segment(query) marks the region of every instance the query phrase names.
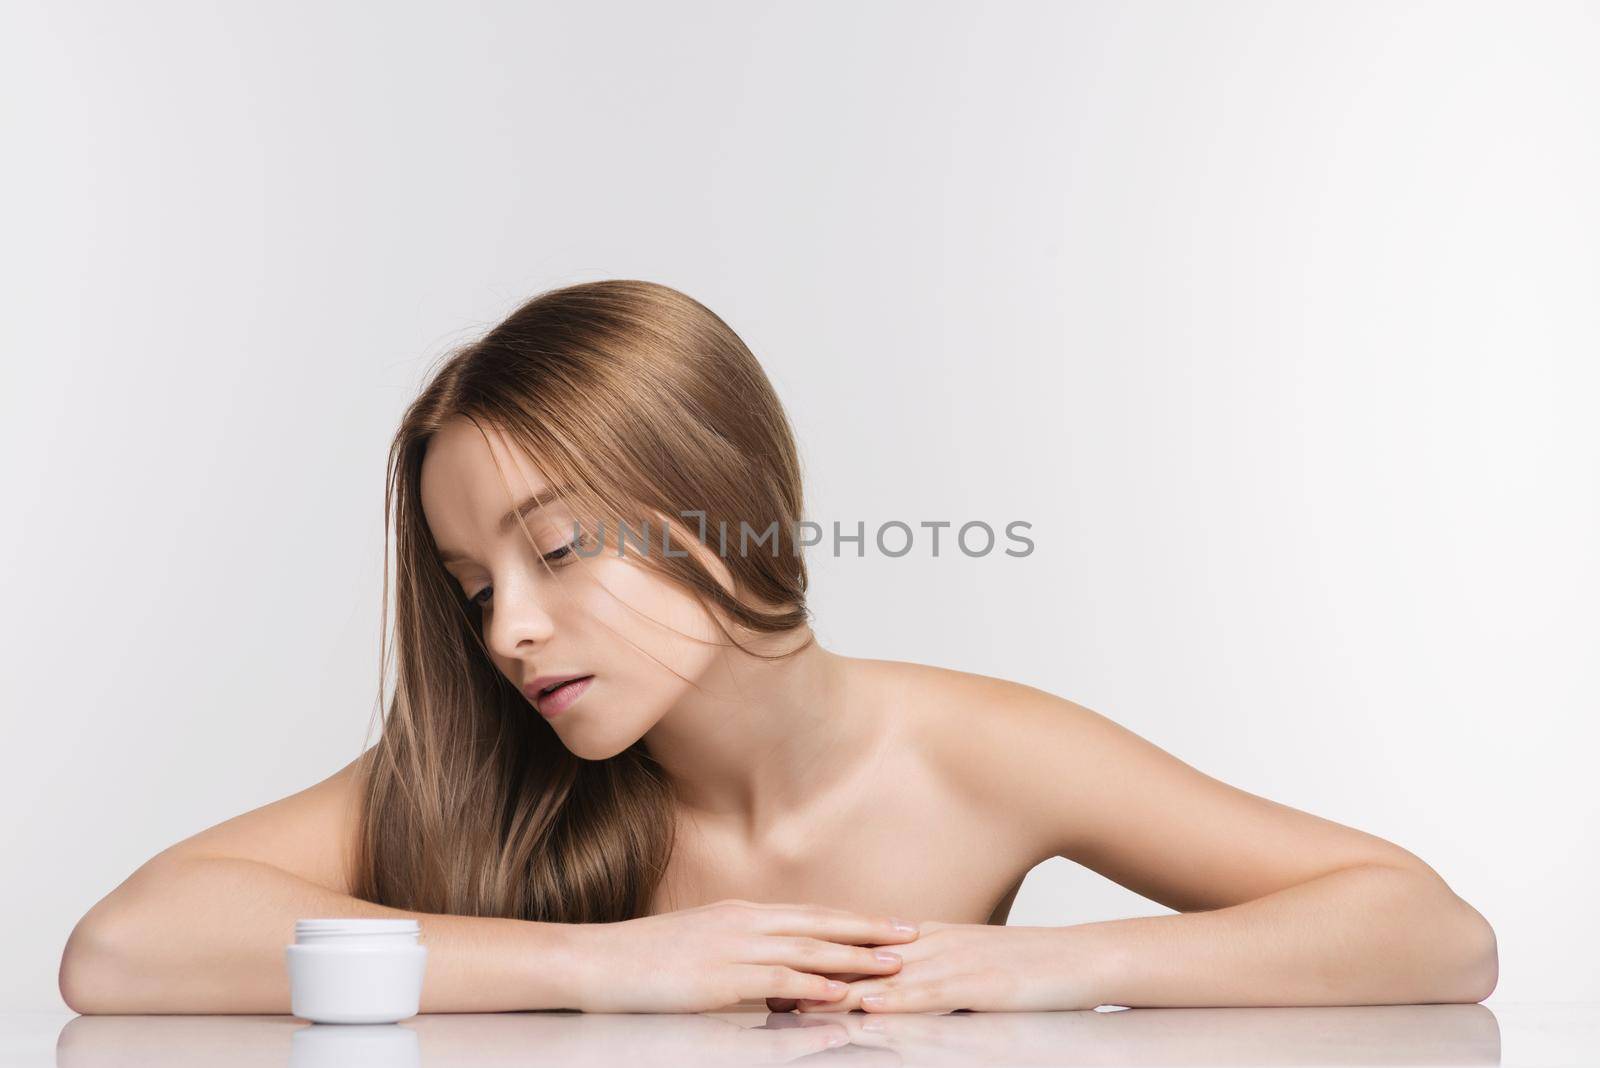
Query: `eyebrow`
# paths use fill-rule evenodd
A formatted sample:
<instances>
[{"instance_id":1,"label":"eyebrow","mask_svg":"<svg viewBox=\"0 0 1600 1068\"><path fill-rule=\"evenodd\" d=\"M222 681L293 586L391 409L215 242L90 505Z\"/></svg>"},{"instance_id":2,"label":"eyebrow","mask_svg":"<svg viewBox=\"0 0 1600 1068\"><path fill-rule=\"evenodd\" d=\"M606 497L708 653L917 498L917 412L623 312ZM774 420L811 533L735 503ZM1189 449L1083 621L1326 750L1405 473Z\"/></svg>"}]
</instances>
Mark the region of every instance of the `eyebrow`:
<instances>
[{"instance_id":1,"label":"eyebrow","mask_svg":"<svg viewBox=\"0 0 1600 1068\"><path fill-rule=\"evenodd\" d=\"M504 534L517 522L518 518L543 507L560 498L567 488L563 487L552 487L540 491L528 497L501 518L498 525L499 531ZM471 559L468 554L458 551L441 551L439 559L443 565Z\"/></svg>"}]
</instances>

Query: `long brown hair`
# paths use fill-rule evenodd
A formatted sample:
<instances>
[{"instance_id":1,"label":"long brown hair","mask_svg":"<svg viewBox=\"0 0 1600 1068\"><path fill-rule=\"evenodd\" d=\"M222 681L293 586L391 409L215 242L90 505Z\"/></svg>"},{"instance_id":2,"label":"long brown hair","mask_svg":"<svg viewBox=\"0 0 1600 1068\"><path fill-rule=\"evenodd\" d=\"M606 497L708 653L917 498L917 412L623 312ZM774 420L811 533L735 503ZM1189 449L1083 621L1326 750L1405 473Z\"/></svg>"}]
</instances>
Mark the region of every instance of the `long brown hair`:
<instances>
[{"instance_id":1,"label":"long brown hair","mask_svg":"<svg viewBox=\"0 0 1600 1068\"><path fill-rule=\"evenodd\" d=\"M803 513L800 463L789 423L763 368L735 332L707 307L671 287L637 280L605 280L550 290L526 302L480 339L447 354L403 416L389 453L385 501L384 610L379 707L386 707L380 740L363 756L353 894L368 900L414 911L590 924L646 914L673 847L675 819L671 784L640 741L608 760L585 760L572 753L491 660L483 641L481 615L442 566L420 504L420 473L430 436L457 415L499 431L522 448L581 515L615 517L637 531L688 510L702 513L705 533L751 525L758 534L777 521L776 550L722 555L735 587L729 592L695 555L675 522L672 552L646 552L635 559L694 593L732 645L749 652L719 619L719 611L748 633L778 633L808 622L805 561L794 538ZM389 530L395 543L394 692L384 697L389 671Z\"/></svg>"}]
</instances>

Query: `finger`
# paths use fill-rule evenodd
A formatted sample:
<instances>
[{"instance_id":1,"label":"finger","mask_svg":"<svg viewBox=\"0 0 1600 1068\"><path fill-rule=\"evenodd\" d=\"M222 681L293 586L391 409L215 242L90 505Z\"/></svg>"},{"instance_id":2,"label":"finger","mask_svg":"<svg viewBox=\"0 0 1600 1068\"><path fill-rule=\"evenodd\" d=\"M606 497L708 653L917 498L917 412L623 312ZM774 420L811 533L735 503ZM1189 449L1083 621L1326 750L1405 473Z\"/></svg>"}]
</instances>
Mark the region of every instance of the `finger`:
<instances>
[{"instance_id":1,"label":"finger","mask_svg":"<svg viewBox=\"0 0 1600 1068\"><path fill-rule=\"evenodd\" d=\"M850 984L845 995L839 998L803 998L799 1000L794 1011L801 1014L841 1012L846 1013L863 1009L861 999L866 995L883 992L895 987L904 985L904 979L897 977L866 978Z\"/></svg>"},{"instance_id":2,"label":"finger","mask_svg":"<svg viewBox=\"0 0 1600 1068\"><path fill-rule=\"evenodd\" d=\"M814 906L772 906L761 918L757 929L762 933L778 935L798 935L852 945L897 944L913 941L919 934L918 926L914 922L893 917L870 917L845 911Z\"/></svg>"},{"instance_id":3,"label":"finger","mask_svg":"<svg viewBox=\"0 0 1600 1068\"><path fill-rule=\"evenodd\" d=\"M859 994L848 992L842 997L833 1001L826 1001L814 999L798 999L793 1011L798 1014L809 1015L823 1013L847 1013L859 1010Z\"/></svg>"},{"instance_id":4,"label":"finger","mask_svg":"<svg viewBox=\"0 0 1600 1068\"><path fill-rule=\"evenodd\" d=\"M793 1012L807 1014L823 1012L835 1012L846 1013L857 1009L861 988L866 985L864 981L874 977L858 977L858 980L853 980L842 998L828 1000L805 998L797 999Z\"/></svg>"},{"instance_id":5,"label":"finger","mask_svg":"<svg viewBox=\"0 0 1600 1068\"><path fill-rule=\"evenodd\" d=\"M829 1001L842 996L850 989L846 983L777 964L763 965L749 964L740 966L740 1000L772 997Z\"/></svg>"},{"instance_id":6,"label":"finger","mask_svg":"<svg viewBox=\"0 0 1600 1068\"><path fill-rule=\"evenodd\" d=\"M767 1009L775 1013L792 1013L800 1003L799 999L770 997L766 999ZM849 983L867 977L860 973L840 972L836 973L823 973L825 978Z\"/></svg>"},{"instance_id":7,"label":"finger","mask_svg":"<svg viewBox=\"0 0 1600 1068\"><path fill-rule=\"evenodd\" d=\"M762 939L752 945L745 955L744 962L756 964L782 964L800 970L819 974L844 973L856 976L893 974L899 971L904 962L900 954L891 949L877 947L845 945L820 939L797 936L774 936Z\"/></svg>"},{"instance_id":8,"label":"finger","mask_svg":"<svg viewBox=\"0 0 1600 1068\"><path fill-rule=\"evenodd\" d=\"M900 1013L945 1012L964 1007L953 1002L957 993L947 980L933 979L910 984L884 984L876 988L854 993L862 1010L868 1013Z\"/></svg>"}]
</instances>

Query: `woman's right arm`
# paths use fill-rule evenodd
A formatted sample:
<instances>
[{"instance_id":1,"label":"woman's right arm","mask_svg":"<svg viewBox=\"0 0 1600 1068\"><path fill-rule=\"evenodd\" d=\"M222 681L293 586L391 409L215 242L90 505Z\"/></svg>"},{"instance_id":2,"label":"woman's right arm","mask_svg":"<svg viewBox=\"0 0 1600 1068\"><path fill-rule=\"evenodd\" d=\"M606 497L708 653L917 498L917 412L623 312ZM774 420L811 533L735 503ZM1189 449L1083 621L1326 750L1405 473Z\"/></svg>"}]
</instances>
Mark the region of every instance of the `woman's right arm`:
<instances>
[{"instance_id":1,"label":"woman's right arm","mask_svg":"<svg viewBox=\"0 0 1600 1068\"><path fill-rule=\"evenodd\" d=\"M159 853L92 908L76 925L65 947L58 981L68 1007L81 1014L208 1013L281 1014L291 1012L285 953L296 919L306 917L397 917L418 919L428 955L420 1012L488 1012L559 1008L623 1011L704 1011L749 998L833 998L824 972L894 973L899 966L875 958L870 945L909 942L916 935L879 920L823 908L728 902L613 924L570 924L418 913L375 904L349 895L348 861L357 829L356 777L368 752L322 783L214 826ZM656 959L654 974L637 969L642 954Z\"/></svg>"},{"instance_id":2,"label":"woman's right arm","mask_svg":"<svg viewBox=\"0 0 1600 1068\"><path fill-rule=\"evenodd\" d=\"M506 919L421 914L379 905L350 896L347 863L356 835L356 778L366 754L327 779L300 792L214 826L157 854L87 912L73 930L64 949L59 976L60 994L74 1011L86 1014L190 1013L288 1013L290 1002L284 947L293 941L294 920L305 917L402 917L419 919L429 952L421 1011L493 1011L559 1005L565 992L556 980L569 962L571 927Z\"/></svg>"},{"instance_id":3,"label":"woman's right arm","mask_svg":"<svg viewBox=\"0 0 1600 1068\"><path fill-rule=\"evenodd\" d=\"M493 918L422 914L380 906L322 887L273 866L246 859L205 857L150 861L83 918L68 939L59 976L61 994L71 1009L82 1014L209 1013L282 1014L291 1011L284 947L293 941L294 920L303 917L402 917L418 919L429 954L421 1000L421 1012L487 1012L563 1006L571 989L558 981L571 962L570 925Z\"/></svg>"}]
</instances>

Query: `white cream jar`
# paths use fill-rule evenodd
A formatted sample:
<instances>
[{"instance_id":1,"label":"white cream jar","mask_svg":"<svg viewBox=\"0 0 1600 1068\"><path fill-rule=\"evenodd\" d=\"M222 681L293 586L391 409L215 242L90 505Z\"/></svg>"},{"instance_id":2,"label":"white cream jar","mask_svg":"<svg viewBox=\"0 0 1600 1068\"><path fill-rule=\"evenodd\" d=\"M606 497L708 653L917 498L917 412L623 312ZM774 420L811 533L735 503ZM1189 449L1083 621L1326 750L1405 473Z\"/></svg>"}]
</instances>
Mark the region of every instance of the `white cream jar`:
<instances>
[{"instance_id":1,"label":"white cream jar","mask_svg":"<svg viewBox=\"0 0 1600 1068\"><path fill-rule=\"evenodd\" d=\"M293 1015L318 1023L393 1023L418 1014L427 950L419 943L420 927L416 919L332 918L297 920L295 927L295 943L286 947Z\"/></svg>"}]
</instances>

